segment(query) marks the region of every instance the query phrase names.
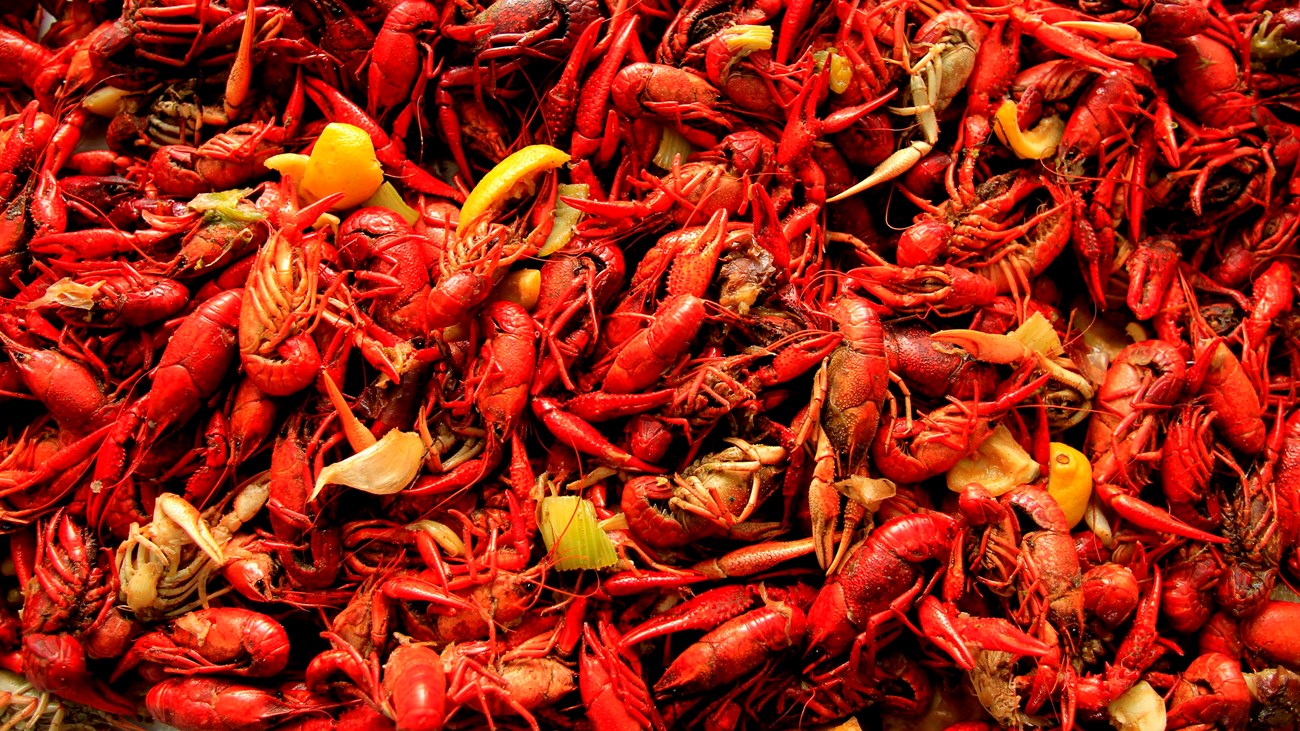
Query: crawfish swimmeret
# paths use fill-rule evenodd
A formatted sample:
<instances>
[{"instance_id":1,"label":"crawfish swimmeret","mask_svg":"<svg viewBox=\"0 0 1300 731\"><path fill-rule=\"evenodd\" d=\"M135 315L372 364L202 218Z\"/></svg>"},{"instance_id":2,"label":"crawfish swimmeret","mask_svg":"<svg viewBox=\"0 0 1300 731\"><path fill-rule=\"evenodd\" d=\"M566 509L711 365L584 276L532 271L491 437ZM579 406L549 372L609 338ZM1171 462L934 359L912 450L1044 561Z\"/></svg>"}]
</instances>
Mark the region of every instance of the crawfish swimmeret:
<instances>
[{"instance_id":1,"label":"crawfish swimmeret","mask_svg":"<svg viewBox=\"0 0 1300 731\"><path fill-rule=\"evenodd\" d=\"M636 4L572 0L126 0L18 0L0 11L0 524L10 555L0 571L0 667L21 675L3 720L34 722L52 706L98 727L150 718L180 729L757 729L814 727L854 720L871 728L1294 728L1300 721L1300 599L1300 320L1295 310L1300 199L1300 9L1276 0L1051 0L1009 5L889 0L660 0Z\"/></svg>"}]
</instances>

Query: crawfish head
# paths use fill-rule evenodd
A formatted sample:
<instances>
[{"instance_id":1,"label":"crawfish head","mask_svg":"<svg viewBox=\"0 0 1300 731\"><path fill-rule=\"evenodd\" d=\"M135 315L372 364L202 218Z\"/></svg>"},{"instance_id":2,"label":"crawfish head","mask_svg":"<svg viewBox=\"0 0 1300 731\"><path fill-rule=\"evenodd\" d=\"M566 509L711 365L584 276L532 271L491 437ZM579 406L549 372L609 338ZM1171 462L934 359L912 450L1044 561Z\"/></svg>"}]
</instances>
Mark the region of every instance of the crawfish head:
<instances>
[{"instance_id":1,"label":"crawfish head","mask_svg":"<svg viewBox=\"0 0 1300 731\"><path fill-rule=\"evenodd\" d=\"M541 55L559 59L572 51L579 37L590 24L601 21L601 11L598 4L592 0L498 0L473 18L472 25L490 27L489 31L478 38L473 50L480 54L491 49L524 46L519 37L531 39L527 46L532 55Z\"/></svg>"},{"instance_id":2,"label":"crawfish head","mask_svg":"<svg viewBox=\"0 0 1300 731\"><path fill-rule=\"evenodd\" d=\"M933 63L937 68L938 88L917 87L920 74L913 77L912 102L919 107L926 103L932 106L933 113L941 113L964 87L974 69L977 52L986 34L984 28L967 13L961 10L949 9L935 16L919 30L916 39L918 43L929 43L930 47L920 65L924 68ZM918 96L918 89L924 89L924 93Z\"/></svg>"},{"instance_id":3,"label":"crawfish head","mask_svg":"<svg viewBox=\"0 0 1300 731\"><path fill-rule=\"evenodd\" d=\"M22 657L26 678L38 691L55 693L65 698L112 714L131 715L135 713L135 705L95 679L87 670L85 649L80 641L68 634L31 634L24 638Z\"/></svg>"},{"instance_id":4,"label":"crawfish head","mask_svg":"<svg viewBox=\"0 0 1300 731\"><path fill-rule=\"evenodd\" d=\"M61 688L73 682L81 680L86 675L85 654L79 642L70 635L60 634L53 635L31 634L24 638L23 647L24 669L30 681L39 689L45 691Z\"/></svg>"},{"instance_id":5,"label":"crawfish head","mask_svg":"<svg viewBox=\"0 0 1300 731\"><path fill-rule=\"evenodd\" d=\"M681 10L672 20L658 49L656 59L659 63L680 65L687 55L701 43L719 31L732 25L736 17L732 4L726 0L694 0L684 4Z\"/></svg>"},{"instance_id":6,"label":"crawfish head","mask_svg":"<svg viewBox=\"0 0 1300 731\"><path fill-rule=\"evenodd\" d=\"M116 595L117 583L98 563L90 564L90 557L99 555L93 542L65 515L50 521L42 534L42 549L36 569L36 579L25 587L23 622L24 633L52 633L62 631L82 632L90 629L101 612L103 603Z\"/></svg>"}]
</instances>

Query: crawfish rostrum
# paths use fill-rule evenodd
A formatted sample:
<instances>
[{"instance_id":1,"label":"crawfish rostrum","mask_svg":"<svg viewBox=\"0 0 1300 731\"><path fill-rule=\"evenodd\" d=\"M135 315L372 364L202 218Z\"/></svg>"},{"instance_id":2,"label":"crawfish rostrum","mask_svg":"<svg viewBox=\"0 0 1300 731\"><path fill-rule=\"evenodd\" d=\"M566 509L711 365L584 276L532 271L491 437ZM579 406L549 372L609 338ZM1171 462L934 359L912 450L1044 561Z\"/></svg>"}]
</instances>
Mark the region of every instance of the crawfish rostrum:
<instances>
[{"instance_id":1,"label":"crawfish rostrum","mask_svg":"<svg viewBox=\"0 0 1300 731\"><path fill-rule=\"evenodd\" d=\"M1300 722L1300 552L1300 321L1295 313L1300 219L1300 10L1279 0L1040 0L1010 4L908 0L456 0L18 0L0 9L0 527L10 552L0 569L0 665L31 684L4 696L9 725L46 713L37 693L98 728L146 717L183 729L799 728L853 721L868 728L1295 728Z\"/></svg>"}]
</instances>

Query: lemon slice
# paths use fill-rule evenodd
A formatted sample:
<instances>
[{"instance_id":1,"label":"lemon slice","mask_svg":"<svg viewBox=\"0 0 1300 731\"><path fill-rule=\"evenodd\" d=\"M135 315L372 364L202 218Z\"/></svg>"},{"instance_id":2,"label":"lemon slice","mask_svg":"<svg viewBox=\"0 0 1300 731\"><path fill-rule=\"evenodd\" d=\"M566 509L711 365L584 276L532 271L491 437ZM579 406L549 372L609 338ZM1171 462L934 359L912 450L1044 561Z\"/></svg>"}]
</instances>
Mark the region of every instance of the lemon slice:
<instances>
[{"instance_id":1,"label":"lemon slice","mask_svg":"<svg viewBox=\"0 0 1300 731\"><path fill-rule=\"evenodd\" d=\"M511 199L532 191L539 176L568 162L571 158L568 154L549 145L531 145L512 154L495 166L471 191L462 207L456 235L463 235L466 230L491 212L498 209Z\"/></svg>"},{"instance_id":2,"label":"lemon slice","mask_svg":"<svg viewBox=\"0 0 1300 731\"><path fill-rule=\"evenodd\" d=\"M1091 464L1082 453L1070 446L1062 443L1052 442L1050 446L1050 457L1048 491L1064 511L1068 527L1074 527L1083 517L1091 497L1093 486Z\"/></svg>"}]
</instances>

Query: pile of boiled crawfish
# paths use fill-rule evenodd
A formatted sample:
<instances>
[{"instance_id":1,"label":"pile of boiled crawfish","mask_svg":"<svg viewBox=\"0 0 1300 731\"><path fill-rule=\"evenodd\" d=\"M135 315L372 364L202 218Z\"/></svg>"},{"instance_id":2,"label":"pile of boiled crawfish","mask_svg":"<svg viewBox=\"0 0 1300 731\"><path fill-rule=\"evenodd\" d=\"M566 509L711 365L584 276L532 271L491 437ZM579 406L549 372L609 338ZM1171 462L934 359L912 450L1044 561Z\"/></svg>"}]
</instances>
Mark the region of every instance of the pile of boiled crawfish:
<instances>
[{"instance_id":1,"label":"pile of boiled crawfish","mask_svg":"<svg viewBox=\"0 0 1300 731\"><path fill-rule=\"evenodd\" d=\"M1300 9L1269 0L953 0L496 0L9 0L0 11L0 528L10 552L0 571L0 663L30 684L5 711L9 725L46 718L45 693L65 720L131 729L148 717L182 729L791 728L848 722L889 729L1099 728L1152 729L1295 728L1300 721L1300 432L1296 233L1300 225ZM566 545L570 528L609 554Z\"/></svg>"}]
</instances>

